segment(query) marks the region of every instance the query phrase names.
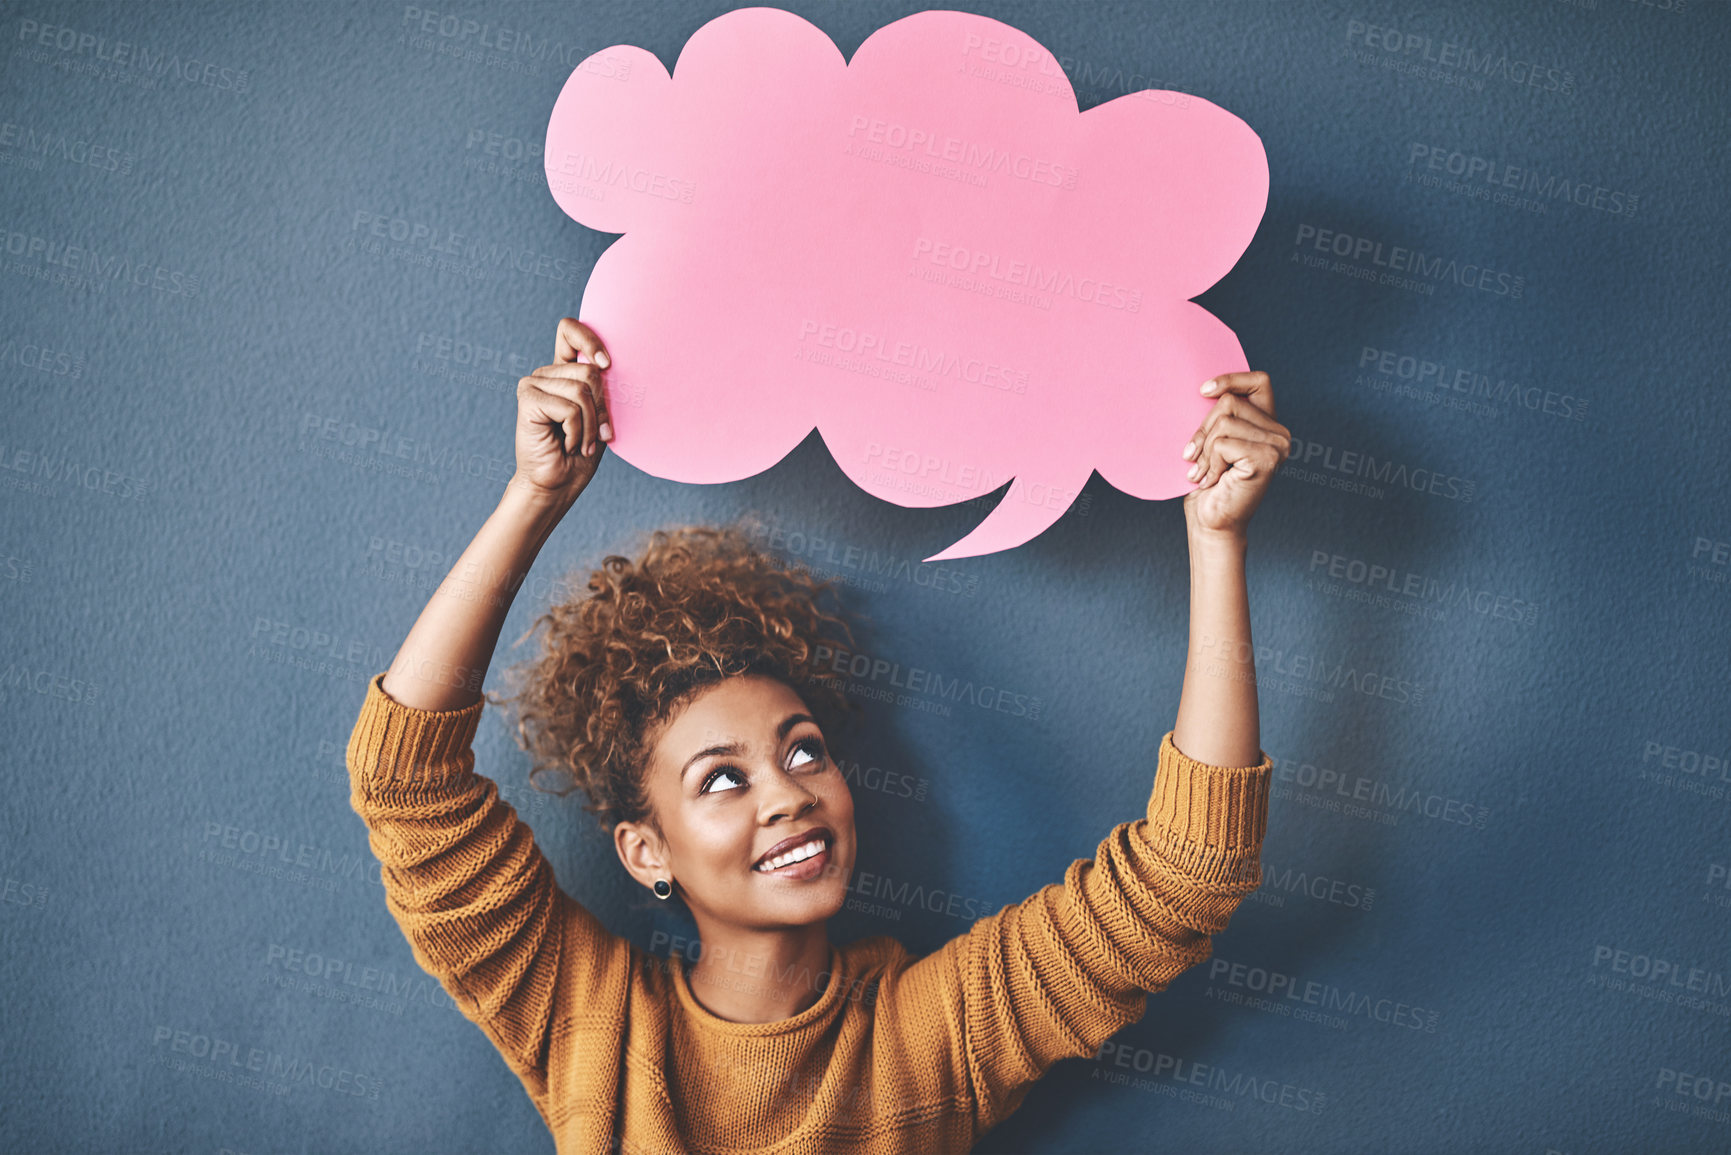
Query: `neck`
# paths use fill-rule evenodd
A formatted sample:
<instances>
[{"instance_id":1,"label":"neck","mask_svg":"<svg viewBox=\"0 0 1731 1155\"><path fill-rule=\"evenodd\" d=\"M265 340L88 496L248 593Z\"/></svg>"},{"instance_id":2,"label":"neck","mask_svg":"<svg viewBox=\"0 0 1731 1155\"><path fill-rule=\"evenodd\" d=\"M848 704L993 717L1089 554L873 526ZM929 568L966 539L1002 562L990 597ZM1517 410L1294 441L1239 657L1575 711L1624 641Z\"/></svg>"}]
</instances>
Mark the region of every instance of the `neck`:
<instances>
[{"instance_id":1,"label":"neck","mask_svg":"<svg viewBox=\"0 0 1731 1155\"><path fill-rule=\"evenodd\" d=\"M700 919L701 957L687 971L693 997L709 1012L728 1021L746 1023L773 1022L799 1014L818 1002L829 980L830 945L825 922L777 930L761 930L705 924Z\"/></svg>"}]
</instances>

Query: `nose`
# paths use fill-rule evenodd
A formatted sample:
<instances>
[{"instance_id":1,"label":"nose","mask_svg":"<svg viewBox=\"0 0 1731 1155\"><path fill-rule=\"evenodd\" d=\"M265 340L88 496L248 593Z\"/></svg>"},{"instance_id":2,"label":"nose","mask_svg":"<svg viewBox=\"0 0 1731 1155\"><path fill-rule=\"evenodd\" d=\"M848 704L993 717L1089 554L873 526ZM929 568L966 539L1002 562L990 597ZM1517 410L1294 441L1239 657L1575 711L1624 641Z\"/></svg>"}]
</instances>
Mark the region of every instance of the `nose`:
<instances>
[{"instance_id":1,"label":"nose","mask_svg":"<svg viewBox=\"0 0 1731 1155\"><path fill-rule=\"evenodd\" d=\"M770 779L761 796L763 800L763 819L767 824L788 817L797 817L817 804L817 795L807 788L792 774L778 770Z\"/></svg>"}]
</instances>

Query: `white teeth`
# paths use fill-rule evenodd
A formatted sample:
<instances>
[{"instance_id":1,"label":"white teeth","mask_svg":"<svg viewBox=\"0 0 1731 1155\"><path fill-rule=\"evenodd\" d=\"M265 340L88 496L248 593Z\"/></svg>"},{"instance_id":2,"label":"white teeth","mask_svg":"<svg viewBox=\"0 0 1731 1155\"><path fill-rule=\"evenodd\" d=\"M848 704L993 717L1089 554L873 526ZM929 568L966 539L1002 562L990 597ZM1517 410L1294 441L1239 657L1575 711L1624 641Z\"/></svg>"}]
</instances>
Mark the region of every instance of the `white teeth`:
<instances>
[{"instance_id":1,"label":"white teeth","mask_svg":"<svg viewBox=\"0 0 1731 1155\"><path fill-rule=\"evenodd\" d=\"M807 859L821 852L826 844L820 837L780 856L773 858L756 868L760 871L771 871L786 865Z\"/></svg>"}]
</instances>

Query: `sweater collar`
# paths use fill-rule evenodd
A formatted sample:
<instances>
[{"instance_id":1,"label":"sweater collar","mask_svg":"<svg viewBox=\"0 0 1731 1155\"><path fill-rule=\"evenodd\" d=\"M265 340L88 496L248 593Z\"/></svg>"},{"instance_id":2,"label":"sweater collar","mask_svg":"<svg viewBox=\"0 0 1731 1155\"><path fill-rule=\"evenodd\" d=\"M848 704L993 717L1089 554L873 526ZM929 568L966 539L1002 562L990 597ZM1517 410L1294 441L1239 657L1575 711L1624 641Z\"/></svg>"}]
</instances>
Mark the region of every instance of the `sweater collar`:
<instances>
[{"instance_id":1,"label":"sweater collar","mask_svg":"<svg viewBox=\"0 0 1731 1155\"><path fill-rule=\"evenodd\" d=\"M797 1031L815 1022L826 1020L840 1003L842 993L850 987L846 953L832 943L829 949L829 960L826 985L817 1001L811 1006L791 1017L759 1023L734 1022L717 1016L699 1003L690 989L686 960L680 954L674 953L673 984L688 1019L707 1030L726 1035L742 1037L768 1037Z\"/></svg>"}]
</instances>

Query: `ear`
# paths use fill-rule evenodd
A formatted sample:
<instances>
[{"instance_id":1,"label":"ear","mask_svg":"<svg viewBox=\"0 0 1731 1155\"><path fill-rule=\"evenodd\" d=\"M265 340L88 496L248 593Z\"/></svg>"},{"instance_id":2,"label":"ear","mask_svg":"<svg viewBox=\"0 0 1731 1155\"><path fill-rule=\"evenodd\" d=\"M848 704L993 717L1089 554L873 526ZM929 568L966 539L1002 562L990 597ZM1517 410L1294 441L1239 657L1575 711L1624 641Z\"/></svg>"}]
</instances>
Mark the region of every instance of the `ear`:
<instances>
[{"instance_id":1,"label":"ear","mask_svg":"<svg viewBox=\"0 0 1731 1155\"><path fill-rule=\"evenodd\" d=\"M671 874L666 865L665 846L652 828L645 823L621 821L614 826L613 834L615 847L621 862L634 879L647 888L658 878L670 878Z\"/></svg>"}]
</instances>

